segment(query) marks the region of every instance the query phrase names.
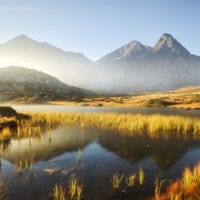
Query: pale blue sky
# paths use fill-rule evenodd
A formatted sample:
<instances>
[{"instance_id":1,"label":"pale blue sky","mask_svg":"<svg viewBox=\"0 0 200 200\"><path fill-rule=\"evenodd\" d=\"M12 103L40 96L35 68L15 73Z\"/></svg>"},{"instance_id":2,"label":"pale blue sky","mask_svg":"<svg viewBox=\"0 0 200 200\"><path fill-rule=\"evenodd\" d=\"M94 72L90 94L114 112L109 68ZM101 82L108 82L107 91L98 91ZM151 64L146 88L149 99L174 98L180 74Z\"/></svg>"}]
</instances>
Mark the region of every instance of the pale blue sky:
<instances>
[{"instance_id":1,"label":"pale blue sky","mask_svg":"<svg viewBox=\"0 0 200 200\"><path fill-rule=\"evenodd\" d=\"M24 34L38 41L45 41L63 49L67 51L81 52L92 60L96 60L105 54L127 43L132 40L138 40L144 44L152 46L164 32L171 33L176 38L191 52L200 56L200 0L0 0L0 44L20 34Z\"/></svg>"}]
</instances>

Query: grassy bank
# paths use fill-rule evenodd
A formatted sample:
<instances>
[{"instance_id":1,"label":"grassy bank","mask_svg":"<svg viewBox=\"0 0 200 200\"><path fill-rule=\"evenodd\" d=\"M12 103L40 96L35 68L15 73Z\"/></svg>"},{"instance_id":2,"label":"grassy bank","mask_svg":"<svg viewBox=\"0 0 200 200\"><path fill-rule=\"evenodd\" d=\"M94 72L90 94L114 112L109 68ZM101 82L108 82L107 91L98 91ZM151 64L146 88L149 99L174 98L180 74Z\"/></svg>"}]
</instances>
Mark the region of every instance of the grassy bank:
<instances>
[{"instance_id":1,"label":"grassy bank","mask_svg":"<svg viewBox=\"0 0 200 200\"><path fill-rule=\"evenodd\" d=\"M60 125L64 125L65 126L73 124L77 124L83 127L89 127L100 128L104 130L110 130L131 136L136 135L147 135L153 138L164 137L164 138L173 137L180 137L189 138L200 139L200 119L196 118L192 118L180 116L168 116L156 114L152 115L128 114L102 113L95 113L91 114L85 113L84 114L78 113L36 113L26 113L32 117L28 120L23 120L20 122L17 135L22 136L25 134L29 135L33 133L37 134L44 129L48 129L56 127Z\"/></svg>"}]
</instances>

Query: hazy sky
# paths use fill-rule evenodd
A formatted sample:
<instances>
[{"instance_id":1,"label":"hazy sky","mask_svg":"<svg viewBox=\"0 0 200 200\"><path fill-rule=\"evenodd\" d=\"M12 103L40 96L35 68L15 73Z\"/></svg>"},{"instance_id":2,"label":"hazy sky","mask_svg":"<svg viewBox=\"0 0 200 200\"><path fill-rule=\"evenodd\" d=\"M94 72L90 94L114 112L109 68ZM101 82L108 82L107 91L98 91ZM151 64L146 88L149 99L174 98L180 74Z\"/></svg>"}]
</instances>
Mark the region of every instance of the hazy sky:
<instances>
[{"instance_id":1,"label":"hazy sky","mask_svg":"<svg viewBox=\"0 0 200 200\"><path fill-rule=\"evenodd\" d=\"M45 41L61 48L67 51L81 52L91 59L95 60L107 53L127 43L132 40L138 40L144 44L152 46L164 32L171 33L176 38L191 52L200 56L200 0L0 0L0 44L20 34L24 34L39 41Z\"/></svg>"}]
</instances>

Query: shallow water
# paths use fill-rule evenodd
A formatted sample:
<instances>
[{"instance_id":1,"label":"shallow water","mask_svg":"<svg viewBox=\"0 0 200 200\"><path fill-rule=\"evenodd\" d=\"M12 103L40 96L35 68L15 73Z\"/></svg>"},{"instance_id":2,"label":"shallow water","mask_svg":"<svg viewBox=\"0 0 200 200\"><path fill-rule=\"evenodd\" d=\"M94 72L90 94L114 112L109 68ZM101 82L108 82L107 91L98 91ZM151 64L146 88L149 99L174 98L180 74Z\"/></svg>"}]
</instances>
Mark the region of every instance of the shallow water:
<instances>
[{"instance_id":1,"label":"shallow water","mask_svg":"<svg viewBox=\"0 0 200 200\"><path fill-rule=\"evenodd\" d=\"M153 195L155 178L158 176L162 179L166 179L170 180L179 177L186 166L193 167L200 159L200 142L181 139L152 139L147 137L137 136L129 138L129 137L116 133L92 129L83 129L78 126L73 126L69 127L60 127L49 132L37 138L27 138L19 140L12 140L10 145L1 149L1 170L6 186L5 194L7 199L12 200L31 199L52 199L51 194L54 185L61 182L67 185L70 175L76 174L83 186L83 199L145 199ZM113 192L110 179L115 172L129 176L133 172L137 174L140 167L144 170L145 180L143 188L138 186L138 176L135 181L135 186L132 190L127 187L124 179L118 192ZM57 170L56 174L49 174L48 170ZM18 167L21 166L22 170Z\"/></svg>"},{"instance_id":2,"label":"shallow water","mask_svg":"<svg viewBox=\"0 0 200 200\"><path fill-rule=\"evenodd\" d=\"M52 112L79 112L83 113L102 112L124 113L143 114L156 114L175 115L180 115L196 117L200 117L200 110L186 110L182 109L166 108L162 108L142 107L117 107L119 106L113 107L105 107L85 106L67 106L47 105L13 105L12 107L18 111L33 111Z\"/></svg>"}]
</instances>

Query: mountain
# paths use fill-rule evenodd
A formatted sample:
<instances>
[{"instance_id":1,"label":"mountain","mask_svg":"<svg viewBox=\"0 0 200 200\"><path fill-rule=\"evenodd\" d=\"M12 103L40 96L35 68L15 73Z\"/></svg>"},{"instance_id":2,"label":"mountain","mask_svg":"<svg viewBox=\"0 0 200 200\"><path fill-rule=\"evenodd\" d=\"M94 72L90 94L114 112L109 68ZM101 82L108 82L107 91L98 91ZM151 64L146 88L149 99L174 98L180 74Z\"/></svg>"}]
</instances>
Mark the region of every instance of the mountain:
<instances>
[{"instance_id":1,"label":"mountain","mask_svg":"<svg viewBox=\"0 0 200 200\"><path fill-rule=\"evenodd\" d=\"M153 50L154 50L154 52L161 54L165 56L167 55L170 56L170 55L173 56L191 56L190 52L184 47L175 39L174 40L173 36L167 33L164 33L156 44Z\"/></svg>"},{"instance_id":2,"label":"mountain","mask_svg":"<svg viewBox=\"0 0 200 200\"><path fill-rule=\"evenodd\" d=\"M152 47L146 46L137 41L131 41L131 42L108 54L103 57L98 61L97 62L101 64L119 63L128 64L136 62L134 61L142 60L151 57L149 58L161 56L167 57L165 56L174 57L185 57L192 56L189 51L180 44L177 40L173 38L173 36L167 33L164 33L155 45L156 46Z\"/></svg>"},{"instance_id":3,"label":"mountain","mask_svg":"<svg viewBox=\"0 0 200 200\"><path fill-rule=\"evenodd\" d=\"M94 63L91 61L81 53L67 52L62 50L47 43L43 42L38 42L24 35L20 35L0 45L0 67L13 66L20 66L25 67L29 66L31 68L42 71L58 78L65 83L79 87L82 85L85 86L85 77L87 73L91 71L91 66Z\"/></svg>"},{"instance_id":4,"label":"mountain","mask_svg":"<svg viewBox=\"0 0 200 200\"><path fill-rule=\"evenodd\" d=\"M104 56L95 63L80 53L68 52L62 50L44 42L38 42L24 35L21 35L0 45L0 67L11 66L28 66L32 68L49 74L57 78L67 84L86 89L93 90L97 92L116 93L126 93L170 90L191 85L200 85L200 57L193 55L178 41L171 35L167 33L164 33L153 47L146 46L137 41L133 41L110 53Z\"/></svg>"},{"instance_id":5,"label":"mountain","mask_svg":"<svg viewBox=\"0 0 200 200\"><path fill-rule=\"evenodd\" d=\"M97 62L101 64L119 64L119 63L123 64L130 63L134 62L135 59L139 59L148 54L152 51L152 48L148 46L146 46L137 41L131 41L131 42L125 45L118 49L113 52L106 55L98 61Z\"/></svg>"},{"instance_id":6,"label":"mountain","mask_svg":"<svg viewBox=\"0 0 200 200\"><path fill-rule=\"evenodd\" d=\"M58 100L71 99L71 98L75 99L79 99L90 94L90 93L84 90L67 85L63 83L57 79L49 75L39 71L22 67L15 67L14 66L10 67L0 68L0 101L4 102L6 101L10 101L31 102L39 102L51 100Z\"/></svg>"},{"instance_id":7,"label":"mountain","mask_svg":"<svg viewBox=\"0 0 200 200\"><path fill-rule=\"evenodd\" d=\"M110 87L110 91L124 92L147 91L157 91L174 89L185 86L190 85L200 85L200 57L193 55L175 39L171 34L165 33L160 38L154 47L146 46L138 42L134 41L106 55L99 60L97 62L103 72L109 69L109 76L104 75L104 79L110 79L113 83L112 87Z\"/></svg>"}]
</instances>

